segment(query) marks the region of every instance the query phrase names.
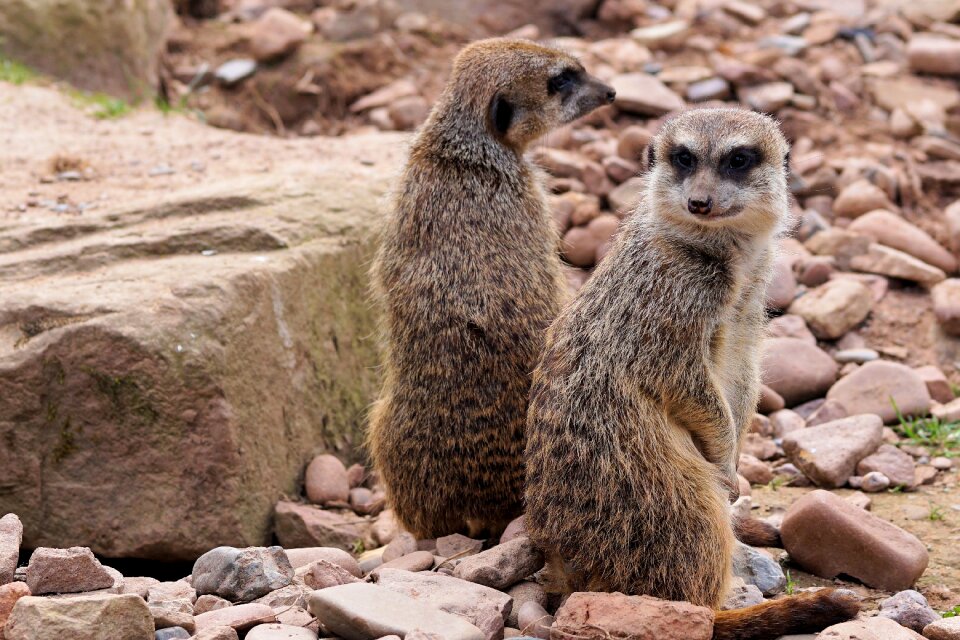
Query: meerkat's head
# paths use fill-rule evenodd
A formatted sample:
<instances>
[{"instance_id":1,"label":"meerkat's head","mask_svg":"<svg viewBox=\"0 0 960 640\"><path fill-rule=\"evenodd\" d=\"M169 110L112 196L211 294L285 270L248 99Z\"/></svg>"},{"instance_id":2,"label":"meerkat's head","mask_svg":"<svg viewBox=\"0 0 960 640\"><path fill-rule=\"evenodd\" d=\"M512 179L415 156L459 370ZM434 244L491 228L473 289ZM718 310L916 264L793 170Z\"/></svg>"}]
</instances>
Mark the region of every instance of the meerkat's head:
<instances>
[{"instance_id":1,"label":"meerkat's head","mask_svg":"<svg viewBox=\"0 0 960 640\"><path fill-rule=\"evenodd\" d=\"M540 45L530 41L495 38L476 42L463 49L454 61L452 73L441 106L444 110L455 112L458 118L471 118L502 144L521 151L530 143L554 128L583 116L601 106L612 103L615 96L614 89L588 74L576 58L560 50Z\"/></svg>"},{"instance_id":2,"label":"meerkat's head","mask_svg":"<svg viewBox=\"0 0 960 640\"><path fill-rule=\"evenodd\" d=\"M650 212L660 220L683 227L729 228L755 235L780 232L790 224L787 176L789 146L775 121L766 115L740 109L701 109L683 112L665 123L649 147L650 173L648 180L648 199L655 203Z\"/></svg>"}]
</instances>

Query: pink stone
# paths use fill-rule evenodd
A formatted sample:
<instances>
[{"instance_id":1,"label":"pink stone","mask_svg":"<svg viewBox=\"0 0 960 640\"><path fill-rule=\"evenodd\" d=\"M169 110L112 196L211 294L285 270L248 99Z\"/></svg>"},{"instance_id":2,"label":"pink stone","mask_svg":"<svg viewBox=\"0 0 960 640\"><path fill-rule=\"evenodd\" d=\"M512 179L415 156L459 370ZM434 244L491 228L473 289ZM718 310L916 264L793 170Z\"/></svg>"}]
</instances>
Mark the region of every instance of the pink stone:
<instances>
[{"instance_id":1,"label":"pink stone","mask_svg":"<svg viewBox=\"0 0 960 640\"><path fill-rule=\"evenodd\" d=\"M194 617L197 632L213 627L219 627L223 626L230 627L238 631L243 631L261 623L271 623L277 621L272 608L264 604L256 603L247 603L210 611Z\"/></svg>"},{"instance_id":2,"label":"pink stone","mask_svg":"<svg viewBox=\"0 0 960 640\"><path fill-rule=\"evenodd\" d=\"M913 369L916 373L924 382L932 399L940 403L945 404L954 400L954 395L949 382L940 368L934 365L927 365Z\"/></svg>"},{"instance_id":3,"label":"pink stone","mask_svg":"<svg viewBox=\"0 0 960 640\"><path fill-rule=\"evenodd\" d=\"M819 486L830 488L843 486L854 471L858 462L877 449L882 441L883 427L879 418L873 414L853 416L818 426L801 429L787 434L783 439L783 449L789 459L811 480Z\"/></svg>"},{"instance_id":4,"label":"pink stone","mask_svg":"<svg viewBox=\"0 0 960 640\"><path fill-rule=\"evenodd\" d=\"M930 408L930 396L925 383L910 367L897 363L877 360L865 364L855 371L838 381L827 394L827 398L838 401L850 415L872 413L880 416L886 425L897 421L897 413L891 398L903 416L915 416L926 415Z\"/></svg>"},{"instance_id":5,"label":"pink stone","mask_svg":"<svg viewBox=\"0 0 960 640\"><path fill-rule=\"evenodd\" d=\"M764 342L765 352L762 365L763 383L770 387L782 396L787 406L791 407L808 400L823 396L836 380L838 366L831 356L816 346L795 338L772 338Z\"/></svg>"},{"instance_id":6,"label":"pink stone","mask_svg":"<svg viewBox=\"0 0 960 640\"><path fill-rule=\"evenodd\" d=\"M31 591L25 583L19 582L12 582L8 584L0 586L0 640L4 640L4 635L3 628L17 601L22 597L31 595Z\"/></svg>"},{"instance_id":7,"label":"pink stone","mask_svg":"<svg viewBox=\"0 0 960 640\"><path fill-rule=\"evenodd\" d=\"M879 472L888 478L892 486L900 486L910 490L916 486L915 467L913 457L893 445L884 444L875 452L860 461L857 466L857 473L862 476L872 472Z\"/></svg>"},{"instance_id":8,"label":"pink stone","mask_svg":"<svg viewBox=\"0 0 960 640\"><path fill-rule=\"evenodd\" d=\"M308 466L305 473L305 485L307 497L314 504L344 503L348 502L350 487L347 471L342 462L334 456L327 454L315 456Z\"/></svg>"},{"instance_id":9,"label":"pink stone","mask_svg":"<svg viewBox=\"0 0 960 640\"><path fill-rule=\"evenodd\" d=\"M18 561L19 551L22 540L23 526L17 515L10 513L0 518L0 586L13 581Z\"/></svg>"},{"instance_id":10,"label":"pink stone","mask_svg":"<svg viewBox=\"0 0 960 640\"><path fill-rule=\"evenodd\" d=\"M646 596L629 596L619 593L587 593L579 592L572 594L557 612L555 622L550 635L551 640L607 640L611 638L630 638L634 640L708 640L712 637L714 614L712 610L685 602L673 602Z\"/></svg>"},{"instance_id":11,"label":"pink stone","mask_svg":"<svg viewBox=\"0 0 960 640\"><path fill-rule=\"evenodd\" d=\"M74 547L66 549L59 549L40 547L35 550L31 556L26 573L26 581L32 593L37 595L52 593L74 593L98 590L114 586L114 577L100 563L88 547Z\"/></svg>"}]
</instances>

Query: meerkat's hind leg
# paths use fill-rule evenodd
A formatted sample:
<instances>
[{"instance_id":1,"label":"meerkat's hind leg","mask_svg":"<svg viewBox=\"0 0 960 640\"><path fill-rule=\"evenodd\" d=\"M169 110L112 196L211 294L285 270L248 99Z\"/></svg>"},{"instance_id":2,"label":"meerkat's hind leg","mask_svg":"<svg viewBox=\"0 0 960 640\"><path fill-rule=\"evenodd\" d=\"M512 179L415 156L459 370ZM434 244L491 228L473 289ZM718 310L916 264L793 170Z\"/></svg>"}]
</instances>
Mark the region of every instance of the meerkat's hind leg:
<instances>
[{"instance_id":1,"label":"meerkat's hind leg","mask_svg":"<svg viewBox=\"0 0 960 640\"><path fill-rule=\"evenodd\" d=\"M548 594L566 595L578 591L602 591L602 588L591 588L589 581L584 575L576 571L556 553L551 552L546 554L544 569L538 574L540 583Z\"/></svg>"}]
</instances>

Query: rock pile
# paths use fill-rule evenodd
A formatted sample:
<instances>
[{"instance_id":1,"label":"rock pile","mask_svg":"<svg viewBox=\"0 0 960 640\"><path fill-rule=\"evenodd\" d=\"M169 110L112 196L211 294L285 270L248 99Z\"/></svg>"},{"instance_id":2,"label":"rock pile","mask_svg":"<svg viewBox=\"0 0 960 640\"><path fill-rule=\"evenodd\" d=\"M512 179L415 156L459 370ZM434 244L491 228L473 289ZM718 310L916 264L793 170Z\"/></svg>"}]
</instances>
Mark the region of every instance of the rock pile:
<instances>
[{"instance_id":1,"label":"rock pile","mask_svg":"<svg viewBox=\"0 0 960 640\"><path fill-rule=\"evenodd\" d=\"M559 601L542 587L544 559L522 533L522 517L498 545L457 535L419 541L403 531L389 531L383 545L355 556L335 547L215 548L197 559L190 576L171 582L124 576L104 566L85 548L37 550L32 554L25 571L0 586L0 640L109 640L162 640L182 638L201 640L309 640L327 636L366 640L401 637L428 640L496 640L519 637L580 640L627 636L685 640L712 637L714 613L706 608L644 596L581 592ZM794 504L783 521L782 535L793 562L824 576L844 574L891 591L909 586L922 573L927 555L922 545L908 534L827 491L815 491ZM955 638L950 620L942 620L920 593L907 589L881 602L880 616L830 628L821 637L853 638L851 628L910 637L919 630L932 640ZM735 579L725 608L748 606L782 594L788 585L780 565L763 551L740 544L734 562ZM62 576L56 581L38 581L37 576ZM390 519L390 511L383 511L379 519ZM12 514L5 517L7 524L17 521Z\"/></svg>"}]
</instances>

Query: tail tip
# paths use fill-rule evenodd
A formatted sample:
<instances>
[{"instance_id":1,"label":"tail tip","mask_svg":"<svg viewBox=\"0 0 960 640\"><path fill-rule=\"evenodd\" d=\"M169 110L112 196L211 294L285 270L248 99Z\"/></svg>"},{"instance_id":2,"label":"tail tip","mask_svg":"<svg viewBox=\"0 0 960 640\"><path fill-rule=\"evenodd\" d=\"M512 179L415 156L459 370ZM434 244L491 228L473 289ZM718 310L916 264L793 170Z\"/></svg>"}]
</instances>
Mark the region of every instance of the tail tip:
<instances>
[{"instance_id":1,"label":"tail tip","mask_svg":"<svg viewBox=\"0 0 960 640\"><path fill-rule=\"evenodd\" d=\"M840 621L845 621L853 618L860 612L861 606L861 598L852 590L841 588L827 590L825 597L835 612Z\"/></svg>"}]
</instances>

